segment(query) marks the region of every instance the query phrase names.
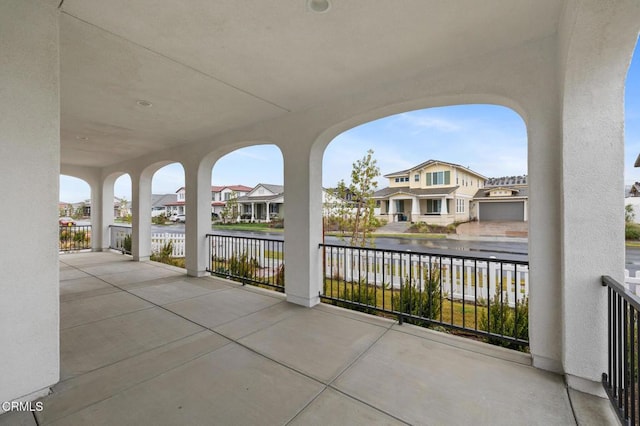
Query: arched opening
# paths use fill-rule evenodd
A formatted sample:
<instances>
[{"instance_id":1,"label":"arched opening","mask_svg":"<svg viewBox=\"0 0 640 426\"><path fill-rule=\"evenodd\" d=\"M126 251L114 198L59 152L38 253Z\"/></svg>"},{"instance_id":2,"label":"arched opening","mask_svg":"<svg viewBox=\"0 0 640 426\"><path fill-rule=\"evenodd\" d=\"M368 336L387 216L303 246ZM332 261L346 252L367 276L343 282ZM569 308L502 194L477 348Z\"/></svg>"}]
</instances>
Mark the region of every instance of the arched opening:
<instances>
[{"instance_id":1,"label":"arched opening","mask_svg":"<svg viewBox=\"0 0 640 426\"><path fill-rule=\"evenodd\" d=\"M60 175L59 216L73 219L77 221L89 222L91 215L91 189L89 184L84 180L76 177L64 175Z\"/></svg>"},{"instance_id":2,"label":"arched opening","mask_svg":"<svg viewBox=\"0 0 640 426\"><path fill-rule=\"evenodd\" d=\"M59 217L58 221L59 229L59 248L60 252L72 252L80 250L86 250L91 248L91 188L88 182L82 179L76 177L65 175L60 175L59 198Z\"/></svg>"},{"instance_id":3,"label":"arched opening","mask_svg":"<svg viewBox=\"0 0 640 426\"><path fill-rule=\"evenodd\" d=\"M131 204L132 196L132 187L131 178L128 173L124 173L117 178L114 183L114 204L113 211L115 223L122 223L131 224L132 218L132 208Z\"/></svg>"},{"instance_id":4,"label":"arched opening","mask_svg":"<svg viewBox=\"0 0 640 426\"><path fill-rule=\"evenodd\" d=\"M625 89L625 162L624 166L625 174L625 203L625 237L626 241L625 278L626 283L631 289L635 289L636 294L640 294L640 287L636 284L640 284L640 170L639 165L640 149L640 44L637 42L627 74Z\"/></svg>"},{"instance_id":5,"label":"arched opening","mask_svg":"<svg viewBox=\"0 0 640 426\"><path fill-rule=\"evenodd\" d=\"M284 291L284 257L285 195L282 151L275 145L265 144L245 147L231 152L218 159L212 168L211 211L213 228L215 235L210 237L209 246L212 252L211 272L244 282Z\"/></svg>"},{"instance_id":6,"label":"arched opening","mask_svg":"<svg viewBox=\"0 0 640 426\"><path fill-rule=\"evenodd\" d=\"M323 301L367 312L398 316L400 320L428 326L444 327L450 332L473 336L489 342L521 350L528 345L528 220L529 198L527 128L521 116L509 108L495 105L458 105L403 112L357 126L338 135L325 149L323 160L324 284Z\"/></svg>"},{"instance_id":7,"label":"arched opening","mask_svg":"<svg viewBox=\"0 0 640 426\"><path fill-rule=\"evenodd\" d=\"M164 166L155 171L152 178L151 211L151 260L179 267L185 268L186 241L185 234L186 212L186 194L184 169L181 163L173 163Z\"/></svg>"}]
</instances>

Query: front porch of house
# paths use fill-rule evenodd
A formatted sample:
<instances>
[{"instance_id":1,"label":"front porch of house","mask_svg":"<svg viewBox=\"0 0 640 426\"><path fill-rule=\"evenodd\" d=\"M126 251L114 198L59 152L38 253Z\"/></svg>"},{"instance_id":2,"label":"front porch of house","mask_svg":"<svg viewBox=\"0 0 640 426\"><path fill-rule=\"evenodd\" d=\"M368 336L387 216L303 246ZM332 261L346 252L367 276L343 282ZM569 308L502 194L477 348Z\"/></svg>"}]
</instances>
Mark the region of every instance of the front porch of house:
<instances>
[{"instance_id":1,"label":"front porch of house","mask_svg":"<svg viewBox=\"0 0 640 426\"><path fill-rule=\"evenodd\" d=\"M445 226L457 222L464 222L469 220L469 212L470 200L454 198L450 196L433 197L423 198L412 196L396 196L380 202L380 211L378 218L386 220L388 223L397 222L409 222L414 223L423 222L435 225Z\"/></svg>"},{"instance_id":2,"label":"front porch of house","mask_svg":"<svg viewBox=\"0 0 640 426\"><path fill-rule=\"evenodd\" d=\"M342 424L617 424L609 401L567 388L562 376L531 367L529 355L323 304L307 309L287 302L282 294L211 277L187 277L184 270L152 262L134 262L119 253L90 253L60 255L61 347L61 381L42 400L44 410L35 414L39 425L58 424ZM0 424L36 424L32 414L13 412L0 416Z\"/></svg>"}]
</instances>

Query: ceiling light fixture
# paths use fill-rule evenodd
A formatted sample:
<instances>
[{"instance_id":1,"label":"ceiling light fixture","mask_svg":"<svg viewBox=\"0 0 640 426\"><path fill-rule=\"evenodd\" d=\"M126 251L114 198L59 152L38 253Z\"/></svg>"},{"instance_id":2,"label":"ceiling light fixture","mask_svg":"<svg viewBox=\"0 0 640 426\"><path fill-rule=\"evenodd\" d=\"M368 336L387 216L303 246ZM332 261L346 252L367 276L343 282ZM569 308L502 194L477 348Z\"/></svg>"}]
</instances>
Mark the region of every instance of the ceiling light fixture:
<instances>
[{"instance_id":1,"label":"ceiling light fixture","mask_svg":"<svg viewBox=\"0 0 640 426\"><path fill-rule=\"evenodd\" d=\"M142 100L137 100L136 103L141 106L146 107L151 107L152 105L153 104L149 101L141 99Z\"/></svg>"},{"instance_id":2,"label":"ceiling light fixture","mask_svg":"<svg viewBox=\"0 0 640 426\"><path fill-rule=\"evenodd\" d=\"M328 0L308 0L307 2L307 6L310 11L317 13L324 13L329 10L330 6L330 4Z\"/></svg>"}]
</instances>

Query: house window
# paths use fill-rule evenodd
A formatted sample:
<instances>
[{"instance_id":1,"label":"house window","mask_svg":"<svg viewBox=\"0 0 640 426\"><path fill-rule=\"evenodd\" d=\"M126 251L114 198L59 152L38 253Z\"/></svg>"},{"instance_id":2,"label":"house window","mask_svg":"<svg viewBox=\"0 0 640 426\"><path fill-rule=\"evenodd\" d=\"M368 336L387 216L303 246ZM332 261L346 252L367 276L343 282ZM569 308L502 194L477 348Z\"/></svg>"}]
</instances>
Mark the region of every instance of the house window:
<instances>
[{"instance_id":1,"label":"house window","mask_svg":"<svg viewBox=\"0 0 640 426\"><path fill-rule=\"evenodd\" d=\"M441 211L441 201L443 200L438 199L432 200L434 199L428 199L427 202L427 214L439 214Z\"/></svg>"},{"instance_id":2,"label":"house window","mask_svg":"<svg viewBox=\"0 0 640 426\"><path fill-rule=\"evenodd\" d=\"M420 176L419 174L415 174L414 177L414 182L419 182L420 180Z\"/></svg>"},{"instance_id":3,"label":"house window","mask_svg":"<svg viewBox=\"0 0 640 426\"><path fill-rule=\"evenodd\" d=\"M439 185L446 185L450 184L450 171L441 171L437 172L426 173L426 186ZM464 180L463 183L464 185Z\"/></svg>"},{"instance_id":4,"label":"house window","mask_svg":"<svg viewBox=\"0 0 640 426\"><path fill-rule=\"evenodd\" d=\"M399 177L395 178L395 180L396 183L409 182L409 177Z\"/></svg>"},{"instance_id":5,"label":"house window","mask_svg":"<svg viewBox=\"0 0 640 426\"><path fill-rule=\"evenodd\" d=\"M464 213L465 211L465 200L463 199L457 199L456 202L456 213Z\"/></svg>"},{"instance_id":6,"label":"house window","mask_svg":"<svg viewBox=\"0 0 640 426\"><path fill-rule=\"evenodd\" d=\"M224 201L228 201L230 198L231 193L230 192L226 192L225 194L224 192Z\"/></svg>"}]
</instances>

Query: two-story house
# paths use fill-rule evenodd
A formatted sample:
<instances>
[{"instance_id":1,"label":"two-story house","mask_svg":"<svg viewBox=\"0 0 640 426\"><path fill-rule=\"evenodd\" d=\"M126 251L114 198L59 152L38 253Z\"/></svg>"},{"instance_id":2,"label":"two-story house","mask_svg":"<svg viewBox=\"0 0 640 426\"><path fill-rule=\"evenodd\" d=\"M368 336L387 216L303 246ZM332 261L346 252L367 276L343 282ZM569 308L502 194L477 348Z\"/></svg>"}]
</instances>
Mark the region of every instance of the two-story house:
<instances>
[{"instance_id":1,"label":"two-story house","mask_svg":"<svg viewBox=\"0 0 640 426\"><path fill-rule=\"evenodd\" d=\"M404 221L417 222L425 222L433 224L443 225L470 220L470 204L478 189L483 188L486 177L464 166L437 160L428 160L412 168L384 175L388 180L389 186L374 193L374 199L380 202L380 212L379 217L390 222Z\"/></svg>"},{"instance_id":2,"label":"two-story house","mask_svg":"<svg viewBox=\"0 0 640 426\"><path fill-rule=\"evenodd\" d=\"M239 198L240 197L244 196L253 189L252 188L244 185L231 185L227 186L211 186L211 213L219 215L229 199L232 193L235 192ZM186 187L181 187L176 191L177 199L170 203L166 204L167 210L169 215L177 214L182 215L186 214L185 206L186 198Z\"/></svg>"},{"instance_id":3,"label":"two-story house","mask_svg":"<svg viewBox=\"0 0 640 426\"><path fill-rule=\"evenodd\" d=\"M212 213L219 215L225 207L227 202L231 197L234 192L235 192L238 198L244 196L252 190L252 188L247 186L241 185L231 185L229 186L212 186Z\"/></svg>"}]
</instances>

